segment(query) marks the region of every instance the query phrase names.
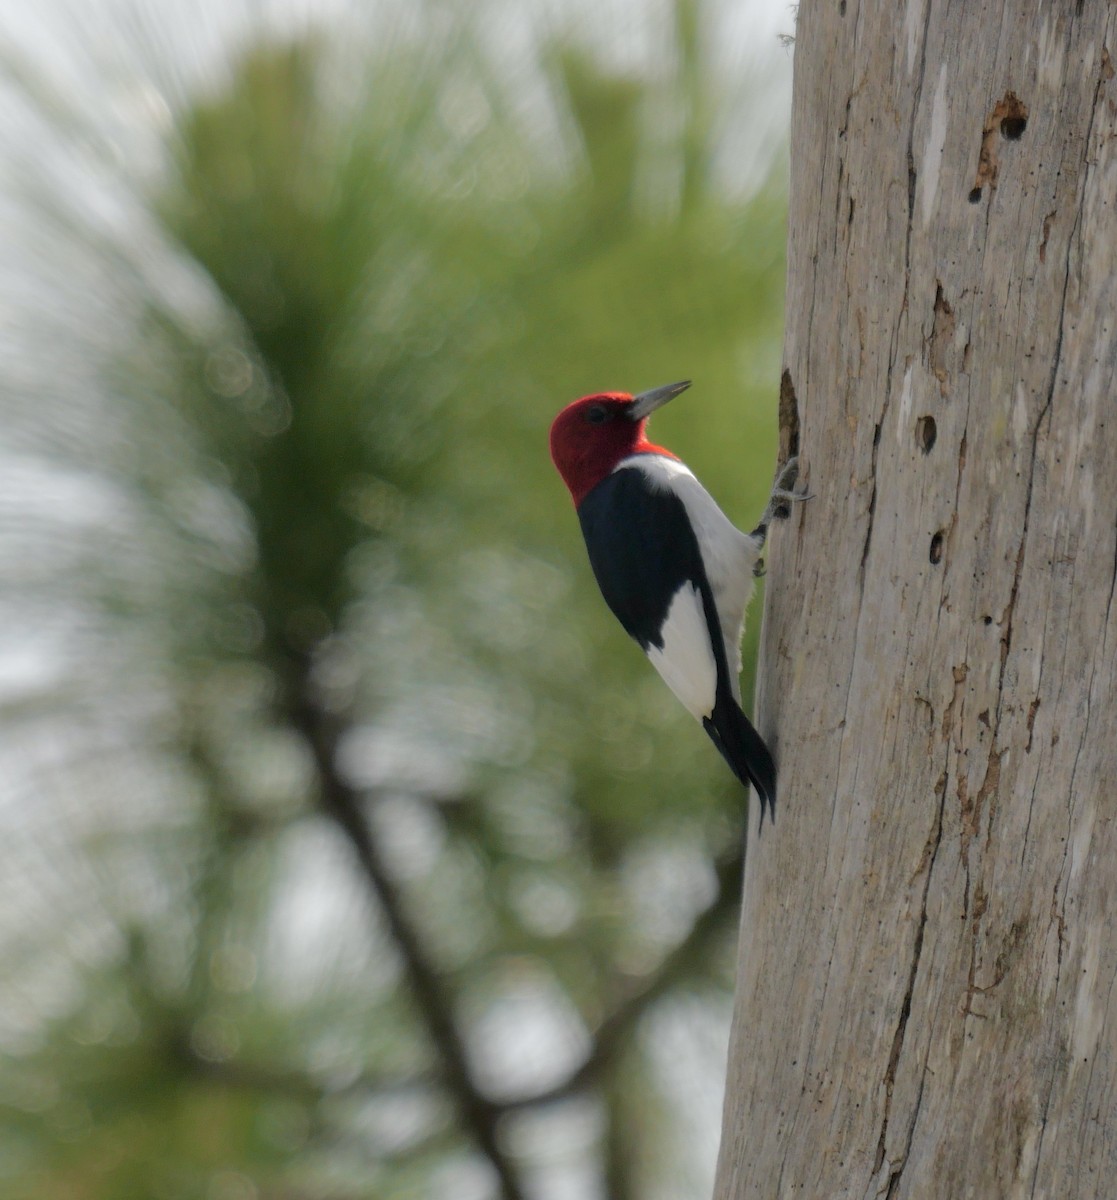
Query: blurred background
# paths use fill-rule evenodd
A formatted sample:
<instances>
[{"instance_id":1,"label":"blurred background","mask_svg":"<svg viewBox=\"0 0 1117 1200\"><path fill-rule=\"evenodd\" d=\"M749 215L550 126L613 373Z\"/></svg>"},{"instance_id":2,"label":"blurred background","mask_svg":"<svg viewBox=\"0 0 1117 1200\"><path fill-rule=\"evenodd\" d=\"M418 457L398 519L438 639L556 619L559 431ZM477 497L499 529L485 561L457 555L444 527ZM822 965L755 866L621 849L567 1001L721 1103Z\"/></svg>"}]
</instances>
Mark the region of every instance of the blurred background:
<instances>
[{"instance_id":1,"label":"blurred background","mask_svg":"<svg viewBox=\"0 0 1117 1200\"><path fill-rule=\"evenodd\" d=\"M761 511L774 468L783 275L785 146L794 15L785 0L496 0L470 4L340 0L41 0L0 18L0 1189L7 1200L672 1200L708 1194L717 1147L735 952L744 797L714 750L608 614L593 582L569 499L547 457L547 428L557 408L581 393L695 381L654 424L746 529ZM750 677L760 602L754 604L746 655Z\"/></svg>"}]
</instances>

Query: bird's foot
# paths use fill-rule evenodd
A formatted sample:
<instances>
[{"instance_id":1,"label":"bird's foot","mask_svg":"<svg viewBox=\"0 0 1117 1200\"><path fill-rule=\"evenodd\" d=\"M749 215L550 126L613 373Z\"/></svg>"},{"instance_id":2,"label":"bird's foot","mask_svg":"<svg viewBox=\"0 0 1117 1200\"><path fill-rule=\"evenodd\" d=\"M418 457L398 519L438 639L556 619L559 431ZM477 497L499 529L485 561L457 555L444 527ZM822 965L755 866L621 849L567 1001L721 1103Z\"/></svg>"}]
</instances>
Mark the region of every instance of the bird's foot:
<instances>
[{"instance_id":1,"label":"bird's foot","mask_svg":"<svg viewBox=\"0 0 1117 1200\"><path fill-rule=\"evenodd\" d=\"M767 571L767 568L763 558L758 558L752 569L752 574L754 578L760 578L766 575Z\"/></svg>"},{"instance_id":2,"label":"bird's foot","mask_svg":"<svg viewBox=\"0 0 1117 1200\"><path fill-rule=\"evenodd\" d=\"M813 497L807 490L795 490L795 485L798 479L799 467L799 460L796 456L789 459L780 470L774 482L768 503L758 528L766 530L768 523L774 519L787 519L790 515L792 505L797 502L803 502Z\"/></svg>"}]
</instances>

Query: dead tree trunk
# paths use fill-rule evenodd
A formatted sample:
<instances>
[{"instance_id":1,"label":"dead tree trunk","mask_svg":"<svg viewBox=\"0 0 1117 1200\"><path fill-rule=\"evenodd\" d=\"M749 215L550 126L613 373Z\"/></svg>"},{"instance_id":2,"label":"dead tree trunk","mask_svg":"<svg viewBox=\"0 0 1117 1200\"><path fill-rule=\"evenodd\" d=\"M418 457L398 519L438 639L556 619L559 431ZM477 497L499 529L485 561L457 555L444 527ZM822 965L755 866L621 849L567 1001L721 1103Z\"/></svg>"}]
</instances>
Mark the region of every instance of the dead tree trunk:
<instances>
[{"instance_id":1,"label":"dead tree trunk","mask_svg":"<svg viewBox=\"0 0 1117 1200\"><path fill-rule=\"evenodd\" d=\"M1097 1L802 0L797 28L783 415L784 449L798 441L814 498L773 534L757 707L782 772L778 825L751 843L745 882L739 979L716 1198L1111 1198L1117 1194L1117 420L1117 80L1117 6Z\"/></svg>"}]
</instances>

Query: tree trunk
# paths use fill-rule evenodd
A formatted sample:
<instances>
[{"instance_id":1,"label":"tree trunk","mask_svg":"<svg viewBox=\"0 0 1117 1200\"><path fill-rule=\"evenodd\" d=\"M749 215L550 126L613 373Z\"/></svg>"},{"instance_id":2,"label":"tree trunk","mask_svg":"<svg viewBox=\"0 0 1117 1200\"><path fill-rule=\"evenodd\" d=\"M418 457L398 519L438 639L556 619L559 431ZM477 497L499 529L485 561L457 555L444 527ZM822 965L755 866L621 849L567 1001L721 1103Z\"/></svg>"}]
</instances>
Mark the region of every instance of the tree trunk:
<instances>
[{"instance_id":1,"label":"tree trunk","mask_svg":"<svg viewBox=\"0 0 1117 1200\"><path fill-rule=\"evenodd\" d=\"M1107 1197L1117 1196L1117 492L1117 88L1107 46L1117 48L1117 8L1100 0L1055 3L803 0L797 28L783 415L784 451L798 441L813 499L773 532L758 698L762 729L774 741L781 782L777 827L750 841L743 905L740 968L716 1198Z\"/></svg>"}]
</instances>

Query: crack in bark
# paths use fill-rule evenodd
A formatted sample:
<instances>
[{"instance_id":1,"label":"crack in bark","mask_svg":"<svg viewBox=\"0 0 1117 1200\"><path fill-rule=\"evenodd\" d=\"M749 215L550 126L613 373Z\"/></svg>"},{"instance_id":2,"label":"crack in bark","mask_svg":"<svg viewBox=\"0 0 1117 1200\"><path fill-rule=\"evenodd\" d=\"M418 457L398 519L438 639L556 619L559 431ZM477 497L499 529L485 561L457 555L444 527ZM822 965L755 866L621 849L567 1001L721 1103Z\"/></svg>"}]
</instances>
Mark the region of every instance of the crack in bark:
<instances>
[{"instance_id":1,"label":"crack in bark","mask_svg":"<svg viewBox=\"0 0 1117 1200\"><path fill-rule=\"evenodd\" d=\"M1039 780L1037 775L1033 782L1028 804L1028 814L1022 839L1019 864L1022 870L1024 865L1030 832L1032 817L1035 807L1035 803Z\"/></svg>"},{"instance_id":2,"label":"crack in bark","mask_svg":"<svg viewBox=\"0 0 1117 1200\"><path fill-rule=\"evenodd\" d=\"M1029 1200L1035 1200L1039 1171L1042 1159L1042 1147L1048 1121L1053 1088L1049 1088L1044 1104L1044 1109L1040 1121L1040 1128L1031 1188L1029 1195Z\"/></svg>"},{"instance_id":3,"label":"crack in bark","mask_svg":"<svg viewBox=\"0 0 1117 1200\"><path fill-rule=\"evenodd\" d=\"M1051 904L1049 912L1049 923L1056 926L1057 939L1056 988L1061 970L1066 939L1065 895L1061 906L1058 899L1059 884L1062 871L1053 884ZM1064 852L1064 866L1066 856Z\"/></svg>"},{"instance_id":4,"label":"crack in bark","mask_svg":"<svg viewBox=\"0 0 1117 1200\"><path fill-rule=\"evenodd\" d=\"M915 117L920 105L924 88L929 27L931 18L931 3L927 0L924 16L918 73L913 92L913 99L906 151L906 157L908 172L908 218L905 239L904 267L905 275L904 297L906 308L907 297L910 291L910 255L912 231L914 223L916 173L914 167L914 151Z\"/></svg>"},{"instance_id":5,"label":"crack in bark","mask_svg":"<svg viewBox=\"0 0 1117 1200\"><path fill-rule=\"evenodd\" d=\"M1034 732L1034 725L1037 713L1041 705L1041 697L1037 694L1030 703L1026 723L1028 738L1025 748L1025 753L1030 754L1033 746Z\"/></svg>"},{"instance_id":6,"label":"crack in bark","mask_svg":"<svg viewBox=\"0 0 1117 1200\"><path fill-rule=\"evenodd\" d=\"M927 906L934 865L941 845L946 791L945 785L940 793L931 853L927 856L927 866L921 901L920 916L913 943L911 963L906 988L883 1082L885 1090L885 1101L873 1172L874 1176L881 1170L886 1152L886 1140L896 1073L905 1038L924 941L925 930L928 918ZM907 1159L907 1150L897 1164L891 1167L887 1196L893 1196ZM919 1096L913 1110L906 1141L909 1150L918 1114L922 1090L922 1081Z\"/></svg>"},{"instance_id":7,"label":"crack in bark","mask_svg":"<svg viewBox=\"0 0 1117 1200\"><path fill-rule=\"evenodd\" d=\"M913 1110L907 1133L904 1150L898 1163L891 1166L885 1200L892 1200L899 1188L903 1171L909 1156L914 1137L914 1132L921 1106L925 1083L927 1061L925 1059Z\"/></svg>"},{"instance_id":8,"label":"crack in bark","mask_svg":"<svg viewBox=\"0 0 1117 1200\"><path fill-rule=\"evenodd\" d=\"M998 623L1002 629L1000 662L997 683L997 707L992 740L995 746L1001 722L1005 672L1012 643L1014 617L1024 562L1033 497L1041 427L1051 411L1061 357L1066 307L1066 299L1070 276L1070 250L1068 246L1068 259L1061 300L1053 363L1045 400L1032 429L1028 474L1021 531L1008 601Z\"/></svg>"},{"instance_id":9,"label":"crack in bark","mask_svg":"<svg viewBox=\"0 0 1117 1200\"><path fill-rule=\"evenodd\" d=\"M882 410L881 421L874 425L874 437L871 458L871 470L872 488L870 494L868 508L868 518L859 566L859 576L860 592L863 599L864 593L867 562L874 524L877 495L877 481L876 474L878 451L884 415Z\"/></svg>"}]
</instances>

